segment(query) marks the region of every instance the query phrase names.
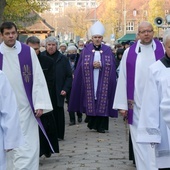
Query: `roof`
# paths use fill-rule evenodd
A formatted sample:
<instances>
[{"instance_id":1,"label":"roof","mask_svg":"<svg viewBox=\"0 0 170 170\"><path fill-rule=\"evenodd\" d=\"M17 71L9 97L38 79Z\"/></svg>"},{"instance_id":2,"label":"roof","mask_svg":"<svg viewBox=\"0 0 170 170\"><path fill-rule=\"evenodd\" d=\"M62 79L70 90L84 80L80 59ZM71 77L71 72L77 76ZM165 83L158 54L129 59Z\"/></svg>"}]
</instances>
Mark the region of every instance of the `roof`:
<instances>
[{"instance_id":1,"label":"roof","mask_svg":"<svg viewBox=\"0 0 170 170\"><path fill-rule=\"evenodd\" d=\"M34 31L50 31L48 32L55 31L53 30L55 29L50 26L45 23L47 22L42 21L44 20L38 19L34 24L26 27L27 30Z\"/></svg>"},{"instance_id":2,"label":"roof","mask_svg":"<svg viewBox=\"0 0 170 170\"><path fill-rule=\"evenodd\" d=\"M31 16L36 18L34 19L36 20L24 22L21 23L22 27L23 28L19 29L19 32L22 33L34 32L47 33L54 32L55 30L52 26L47 23L45 19L42 18L39 14L34 11L31 13L30 14L30 18Z\"/></svg>"},{"instance_id":3,"label":"roof","mask_svg":"<svg viewBox=\"0 0 170 170\"><path fill-rule=\"evenodd\" d=\"M134 33L129 34L131 33L127 34L126 34L118 39L117 38L118 43L120 43L126 41L134 41L136 38L136 34Z\"/></svg>"}]
</instances>

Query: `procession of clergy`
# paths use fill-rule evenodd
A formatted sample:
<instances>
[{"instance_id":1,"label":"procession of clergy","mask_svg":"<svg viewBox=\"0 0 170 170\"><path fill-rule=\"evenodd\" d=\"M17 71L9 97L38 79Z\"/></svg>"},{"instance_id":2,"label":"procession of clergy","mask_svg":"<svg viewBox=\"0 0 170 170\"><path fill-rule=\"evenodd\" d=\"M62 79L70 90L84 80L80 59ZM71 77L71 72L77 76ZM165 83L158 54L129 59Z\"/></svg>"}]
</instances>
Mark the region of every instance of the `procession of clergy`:
<instances>
[{"instance_id":1,"label":"procession of clergy","mask_svg":"<svg viewBox=\"0 0 170 170\"><path fill-rule=\"evenodd\" d=\"M139 24L136 42L125 50L119 68L119 76L117 76L116 71L115 57L110 47L102 43L105 30L101 22L97 21L90 28L92 39L92 43L86 44L77 60L75 53L66 55L61 54L57 48L57 39L51 36L46 39L46 49L43 53L36 52L39 48L39 41L35 37L28 39L27 44L17 41L17 28L15 24L11 22L5 22L1 24L0 31L1 37L3 41L0 45L0 77L0 170L39 170L39 157L44 154L46 157L50 157L52 153L59 153L58 139L64 140L64 103L66 96L70 93L68 99L68 112L74 112L85 113L87 117L87 127L101 133L105 133L109 126L109 117L117 117L119 112L129 125L130 135L132 140L135 162L137 170L151 170L170 169L170 81L169 77L170 73L170 31L165 31L163 39L163 43L154 38L154 32L153 27L149 22L144 21ZM49 132L49 127L51 127L53 133L52 138ZM75 50L72 47L70 52ZM50 67L52 69L50 74Z\"/></svg>"}]
</instances>

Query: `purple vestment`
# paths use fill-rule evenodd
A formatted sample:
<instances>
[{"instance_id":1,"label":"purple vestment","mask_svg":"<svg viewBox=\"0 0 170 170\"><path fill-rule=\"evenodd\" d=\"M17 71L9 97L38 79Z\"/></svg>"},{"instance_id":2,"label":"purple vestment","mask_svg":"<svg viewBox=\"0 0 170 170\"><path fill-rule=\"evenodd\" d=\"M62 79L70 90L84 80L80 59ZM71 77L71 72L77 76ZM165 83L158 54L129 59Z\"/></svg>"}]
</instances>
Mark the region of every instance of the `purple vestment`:
<instances>
[{"instance_id":1,"label":"purple vestment","mask_svg":"<svg viewBox=\"0 0 170 170\"><path fill-rule=\"evenodd\" d=\"M74 73L74 78L71 93L69 105L69 111L79 111L85 113L90 116L100 116L109 117L107 116L113 117L117 117L117 111L112 109L113 102L115 93L116 83L116 74L115 59L111 50L110 47L106 46L107 45L102 45L100 50L101 58L101 64L102 66L99 72L99 75L97 91L97 100L95 100L94 93L94 84L93 69L94 54L95 52L93 44L90 44L86 46L82 52L77 65L76 69Z\"/></svg>"},{"instance_id":2,"label":"purple vestment","mask_svg":"<svg viewBox=\"0 0 170 170\"><path fill-rule=\"evenodd\" d=\"M135 70L137 54L135 51L137 43L137 42L131 46L128 53L126 65L127 71L127 90L128 106L128 123L131 124L133 123L133 112L134 96L134 90L135 74ZM156 50L154 51L155 55L155 60L157 60L163 57L164 55L164 50L162 45L159 41L155 40L154 39L156 46Z\"/></svg>"}]
</instances>

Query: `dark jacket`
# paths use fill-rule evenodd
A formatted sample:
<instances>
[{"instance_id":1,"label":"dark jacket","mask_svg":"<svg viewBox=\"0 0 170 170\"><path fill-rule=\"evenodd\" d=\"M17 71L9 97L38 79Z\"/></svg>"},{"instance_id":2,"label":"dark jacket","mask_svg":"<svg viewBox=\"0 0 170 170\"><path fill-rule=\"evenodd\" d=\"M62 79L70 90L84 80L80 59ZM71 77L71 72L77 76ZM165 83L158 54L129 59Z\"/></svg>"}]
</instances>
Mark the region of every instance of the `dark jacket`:
<instances>
[{"instance_id":1,"label":"dark jacket","mask_svg":"<svg viewBox=\"0 0 170 170\"><path fill-rule=\"evenodd\" d=\"M65 97L61 95L60 94L62 90L66 91L67 94L70 90L72 85L72 73L71 69L70 64L67 57L63 55L58 51L51 55L46 51L44 51L43 54L48 56L53 59L54 64L55 84L56 96L56 100L55 102L58 107L63 107L64 105L64 99Z\"/></svg>"},{"instance_id":2,"label":"dark jacket","mask_svg":"<svg viewBox=\"0 0 170 170\"><path fill-rule=\"evenodd\" d=\"M74 73L74 71L76 68L80 55L77 53L76 56L77 57L73 60L74 64L73 68L70 69L72 69L72 73ZM68 55L67 56L67 57L69 61L70 64L72 61ZM70 65L71 67L71 64Z\"/></svg>"},{"instance_id":3,"label":"dark jacket","mask_svg":"<svg viewBox=\"0 0 170 170\"><path fill-rule=\"evenodd\" d=\"M38 58L42 69L46 80L50 96L51 100L53 100L54 86L54 61L49 57L41 53L39 53ZM40 118L44 128L51 143L55 152L58 153L59 153L59 149L58 138L56 130L56 124L55 119L53 115L53 111L50 112L45 114L43 114ZM39 131L40 139L40 156L44 154L52 153L51 148L50 148L48 143L42 132L43 131Z\"/></svg>"},{"instance_id":4,"label":"dark jacket","mask_svg":"<svg viewBox=\"0 0 170 170\"><path fill-rule=\"evenodd\" d=\"M42 53L39 53L38 58L44 74L47 84L50 95L50 97L53 92L52 90L54 89L54 62L51 58L47 56Z\"/></svg>"}]
</instances>

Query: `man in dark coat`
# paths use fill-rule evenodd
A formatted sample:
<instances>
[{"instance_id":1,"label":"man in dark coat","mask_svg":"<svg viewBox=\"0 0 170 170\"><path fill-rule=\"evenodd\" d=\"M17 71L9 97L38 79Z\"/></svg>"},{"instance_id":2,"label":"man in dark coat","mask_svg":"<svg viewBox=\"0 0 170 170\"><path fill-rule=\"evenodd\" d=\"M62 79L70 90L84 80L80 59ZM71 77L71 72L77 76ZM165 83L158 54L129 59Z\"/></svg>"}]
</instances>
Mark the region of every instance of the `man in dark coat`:
<instances>
[{"instance_id":1,"label":"man in dark coat","mask_svg":"<svg viewBox=\"0 0 170 170\"><path fill-rule=\"evenodd\" d=\"M55 86L55 90L56 90L54 94L55 100L52 101L54 109L54 115L56 122L58 134L58 138L62 140L64 139L65 129L65 125L64 106L64 102L67 92L68 94L70 90L72 85L72 73L70 65L67 57L61 54L57 49L57 45L58 43L56 38L52 36L51 36L47 38L46 39L46 49L43 53L43 54L49 56L52 60L53 58L54 66Z\"/></svg>"},{"instance_id":2,"label":"man in dark coat","mask_svg":"<svg viewBox=\"0 0 170 170\"><path fill-rule=\"evenodd\" d=\"M35 51L37 55L41 66L46 80L50 96L51 100L54 100L52 99L52 95L54 92L54 64L52 59L47 56L43 55L42 54L40 51L40 41L37 37L33 36L31 36L26 40L26 44L33 48ZM52 111L41 116L41 120L44 127L55 152L58 153L59 153L58 137L57 135L56 124L55 119L53 115L53 111ZM43 134L41 130L39 131L40 137L40 156L44 155L43 154L47 157L50 157L52 152L46 139Z\"/></svg>"}]
</instances>

